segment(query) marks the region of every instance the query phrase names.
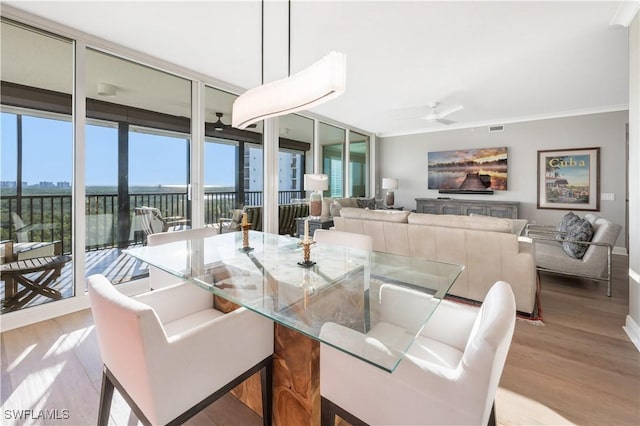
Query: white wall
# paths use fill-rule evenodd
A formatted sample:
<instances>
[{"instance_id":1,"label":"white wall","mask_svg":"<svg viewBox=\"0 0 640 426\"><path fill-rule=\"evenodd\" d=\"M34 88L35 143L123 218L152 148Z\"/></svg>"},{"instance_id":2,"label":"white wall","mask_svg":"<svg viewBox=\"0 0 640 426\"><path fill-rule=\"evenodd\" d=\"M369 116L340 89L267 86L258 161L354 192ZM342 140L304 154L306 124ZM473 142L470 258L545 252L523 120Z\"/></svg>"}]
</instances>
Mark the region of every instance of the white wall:
<instances>
[{"instance_id":1,"label":"white wall","mask_svg":"<svg viewBox=\"0 0 640 426\"><path fill-rule=\"evenodd\" d=\"M537 210L537 150L543 150L588 147L600 147L600 192L615 193L615 201L601 201L599 214L625 227L625 126L628 121L628 111L613 112L508 124L504 125L504 131L489 133L487 127L446 131L384 138L380 140L380 176L399 178L399 188L395 193L396 205L411 209L416 209L415 197L435 198L439 196L437 190L427 190L427 152L463 149L508 146L508 190L495 192L491 195L443 195L451 198L512 201L520 201L519 217L541 224L556 224L566 210ZM617 252L624 250L626 231L623 229L616 243Z\"/></svg>"},{"instance_id":2,"label":"white wall","mask_svg":"<svg viewBox=\"0 0 640 426\"><path fill-rule=\"evenodd\" d=\"M636 346L640 351L640 213L640 172L638 166L640 162L640 13L636 15L629 29L629 51L630 81L629 87L630 91L629 102L629 170L629 314L626 321L625 329Z\"/></svg>"}]
</instances>

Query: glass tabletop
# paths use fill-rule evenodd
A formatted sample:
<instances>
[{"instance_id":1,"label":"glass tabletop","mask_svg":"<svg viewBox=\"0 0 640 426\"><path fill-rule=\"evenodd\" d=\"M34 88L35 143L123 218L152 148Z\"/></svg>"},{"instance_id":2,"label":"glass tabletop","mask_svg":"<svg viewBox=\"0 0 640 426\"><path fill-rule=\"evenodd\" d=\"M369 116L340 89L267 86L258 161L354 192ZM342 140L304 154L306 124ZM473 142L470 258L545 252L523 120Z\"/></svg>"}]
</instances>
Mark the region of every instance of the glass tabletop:
<instances>
[{"instance_id":1,"label":"glass tabletop","mask_svg":"<svg viewBox=\"0 0 640 426\"><path fill-rule=\"evenodd\" d=\"M317 340L330 345L388 371L393 371L462 270L462 266L458 265L323 244L312 244L310 258L314 265L302 267L303 249L299 239L249 230L249 249L243 249L242 232L227 233L212 237L180 241L152 247L147 246L126 250L128 254L164 271L197 285L212 293L262 315ZM393 315L406 316L410 312L410 319L394 320Z\"/></svg>"}]
</instances>

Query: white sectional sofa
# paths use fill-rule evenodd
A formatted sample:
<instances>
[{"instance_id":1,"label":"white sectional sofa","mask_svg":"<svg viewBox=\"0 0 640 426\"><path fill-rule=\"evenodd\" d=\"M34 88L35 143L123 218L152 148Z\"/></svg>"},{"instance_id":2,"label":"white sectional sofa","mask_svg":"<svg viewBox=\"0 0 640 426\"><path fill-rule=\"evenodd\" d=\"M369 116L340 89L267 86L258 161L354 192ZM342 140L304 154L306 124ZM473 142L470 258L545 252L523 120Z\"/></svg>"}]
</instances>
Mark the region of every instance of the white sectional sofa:
<instances>
[{"instance_id":1,"label":"white sectional sofa","mask_svg":"<svg viewBox=\"0 0 640 426\"><path fill-rule=\"evenodd\" d=\"M529 314L533 312L536 300L537 282L534 247L530 239L518 236L526 221L479 216L437 215L388 210L369 210L344 207L339 216L333 218L336 230L370 235L373 239L373 250L465 265L465 269L450 290L450 294L477 301L482 301L493 284L501 280L510 283L515 294L517 310Z\"/></svg>"}]
</instances>

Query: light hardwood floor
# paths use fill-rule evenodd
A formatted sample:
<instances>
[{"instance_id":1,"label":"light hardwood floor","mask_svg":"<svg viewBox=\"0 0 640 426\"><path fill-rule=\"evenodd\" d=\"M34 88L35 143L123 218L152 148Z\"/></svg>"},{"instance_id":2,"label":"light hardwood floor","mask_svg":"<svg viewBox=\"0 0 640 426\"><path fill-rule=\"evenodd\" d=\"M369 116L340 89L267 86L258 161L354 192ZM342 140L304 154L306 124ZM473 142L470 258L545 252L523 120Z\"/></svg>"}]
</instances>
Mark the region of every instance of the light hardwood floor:
<instances>
[{"instance_id":1,"label":"light hardwood floor","mask_svg":"<svg viewBox=\"0 0 640 426\"><path fill-rule=\"evenodd\" d=\"M640 354L627 337L622 329L628 309L627 258L614 256L614 296L607 299L605 284L547 274L542 275L542 303L544 327L518 320L513 341L497 395L496 404L498 423L504 425L527 424L640 425ZM101 362L89 310L76 313L1 334L1 399L0 424L95 425L101 376ZM261 419L231 396L226 396L192 419L190 425L261 425ZM68 409L68 418L56 420L34 420L15 422L10 419L14 410L35 409L34 417L41 409L65 418ZM112 424L137 424L124 402L116 394L112 414Z\"/></svg>"}]
</instances>

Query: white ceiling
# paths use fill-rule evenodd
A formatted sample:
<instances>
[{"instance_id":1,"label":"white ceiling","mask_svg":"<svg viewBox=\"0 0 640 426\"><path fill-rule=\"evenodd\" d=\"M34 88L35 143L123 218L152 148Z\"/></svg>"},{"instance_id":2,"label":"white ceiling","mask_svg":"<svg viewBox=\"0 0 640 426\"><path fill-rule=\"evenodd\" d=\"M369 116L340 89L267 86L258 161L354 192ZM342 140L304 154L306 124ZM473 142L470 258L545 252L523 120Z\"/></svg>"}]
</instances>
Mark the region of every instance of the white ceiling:
<instances>
[{"instance_id":1,"label":"white ceiling","mask_svg":"<svg viewBox=\"0 0 640 426\"><path fill-rule=\"evenodd\" d=\"M291 72L296 72L319 59L331 49L347 53L347 93L312 110L316 113L383 136L504 123L541 118L628 109L628 29L609 26L621 2L616 1L528 2L496 2L294 1L291 10ZM33 2L5 1L4 3L243 88L251 88L261 83L260 1L138 2ZM286 4L271 6L265 26L265 43L274 53L265 48L265 66L286 71ZM464 105L464 109L447 117L457 122L451 125L431 124L419 118L431 112L427 104L440 100L443 110L456 105Z\"/></svg>"}]
</instances>

